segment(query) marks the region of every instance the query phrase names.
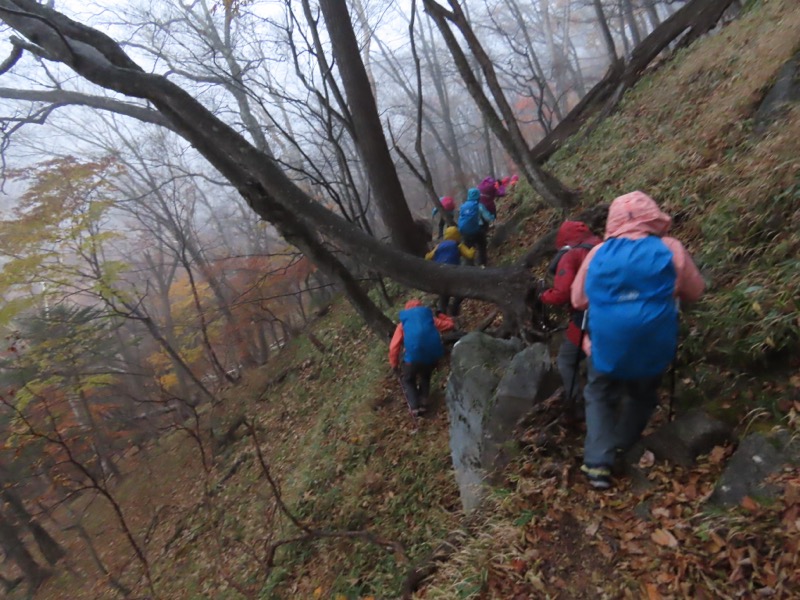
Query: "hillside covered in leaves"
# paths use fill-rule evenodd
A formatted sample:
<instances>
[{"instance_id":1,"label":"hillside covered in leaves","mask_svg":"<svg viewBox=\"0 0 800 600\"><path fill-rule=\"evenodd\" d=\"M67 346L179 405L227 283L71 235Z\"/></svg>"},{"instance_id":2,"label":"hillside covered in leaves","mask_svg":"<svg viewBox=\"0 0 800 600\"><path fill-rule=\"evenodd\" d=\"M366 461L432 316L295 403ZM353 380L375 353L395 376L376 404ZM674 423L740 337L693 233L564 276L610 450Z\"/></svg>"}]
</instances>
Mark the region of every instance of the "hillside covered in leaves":
<instances>
[{"instance_id":1,"label":"hillside covered in leaves","mask_svg":"<svg viewBox=\"0 0 800 600\"><path fill-rule=\"evenodd\" d=\"M435 374L432 414L417 426L408 417L399 387L386 362L387 346L370 332L350 306L338 299L264 366L246 369L241 382L228 385L219 404L198 412L199 431L227 431L225 439L208 439L178 430L125 453L114 504L80 500L63 503L52 517L56 523L79 511L86 515L80 527L63 531L68 568L47 580L34 596L38 600L127 597L388 599L409 596L428 599L507 598L791 598L800 596L800 475L795 468L774 476L786 493L768 504L751 497L729 512L708 509L707 500L733 446L718 446L691 469L642 459L646 482L624 481L613 493L592 492L579 476L582 435L557 426L541 433L557 411L555 407L520 437L518 456L483 509L465 520L452 474L444 393L446 367ZM715 34L676 52L627 93L617 113L577 134L548 164L561 179L582 192L580 211L637 188L651 194L675 220L674 234L686 243L708 281L708 294L683 320L676 386L679 413L701 405L742 432L782 426L797 435L800 429L800 106L796 101L771 112L762 103L785 65L799 54L800 4L792 0L759 0ZM563 213L542 206L524 182L498 209L508 237L489 251L500 262L513 262L562 220ZM472 329L493 313L492 306L468 299L459 328ZM392 284L384 308L391 318L415 292ZM132 537L147 557L147 578L117 575L141 569L130 543ZM654 426L666 421L666 410L658 411ZM125 515L126 530L120 529L117 510ZM213 444L214 466L205 459Z\"/></svg>"}]
</instances>

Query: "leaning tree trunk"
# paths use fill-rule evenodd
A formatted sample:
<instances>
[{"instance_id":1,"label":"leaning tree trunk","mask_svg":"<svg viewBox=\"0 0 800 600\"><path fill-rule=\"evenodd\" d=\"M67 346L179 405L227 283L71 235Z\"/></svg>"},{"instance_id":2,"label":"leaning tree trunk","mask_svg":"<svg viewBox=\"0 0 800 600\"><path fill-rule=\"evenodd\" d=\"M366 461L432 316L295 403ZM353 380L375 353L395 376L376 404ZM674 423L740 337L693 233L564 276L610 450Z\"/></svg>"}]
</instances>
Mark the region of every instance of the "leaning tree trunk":
<instances>
[{"instance_id":1,"label":"leaning tree trunk","mask_svg":"<svg viewBox=\"0 0 800 600\"><path fill-rule=\"evenodd\" d=\"M554 153L592 117L599 113L605 116L609 114L621 99L625 91L636 83L653 60L671 43L684 33L681 44L690 43L713 28L733 0L691 0L662 23L634 49L627 64L620 59L613 63L606 74L548 135L535 145L530 154L537 163L542 164Z\"/></svg>"},{"instance_id":2,"label":"leaning tree trunk","mask_svg":"<svg viewBox=\"0 0 800 600\"><path fill-rule=\"evenodd\" d=\"M404 195L383 131L382 125L368 75L362 61L357 41L344 0L320 0L320 8L324 16L352 117L356 137L355 141L361 156L383 220L389 231L393 243L399 248L411 253L421 253L425 247L425 242L415 225Z\"/></svg>"}]
</instances>

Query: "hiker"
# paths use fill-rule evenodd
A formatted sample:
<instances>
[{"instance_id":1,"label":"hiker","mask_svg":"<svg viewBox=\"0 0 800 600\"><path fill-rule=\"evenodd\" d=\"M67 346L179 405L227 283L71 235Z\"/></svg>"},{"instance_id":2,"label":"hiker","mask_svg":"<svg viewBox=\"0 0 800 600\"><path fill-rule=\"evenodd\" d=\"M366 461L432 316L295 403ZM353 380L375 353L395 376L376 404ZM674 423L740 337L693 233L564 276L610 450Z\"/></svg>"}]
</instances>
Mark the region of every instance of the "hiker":
<instances>
[{"instance_id":1,"label":"hiker","mask_svg":"<svg viewBox=\"0 0 800 600\"><path fill-rule=\"evenodd\" d=\"M678 301L695 302L704 290L704 282L689 253L677 239L666 236L672 219L659 209L655 201L644 193L637 191L619 197L610 205L604 241L590 251L580 268L571 289L571 303L577 310L588 310L588 331L582 347L587 354L587 381L584 391L587 429L582 470L593 487L603 489L611 487L610 476L616 453L626 451L638 441L658 402L657 388L662 377L675 357L678 337Z\"/></svg>"},{"instance_id":2,"label":"hiker","mask_svg":"<svg viewBox=\"0 0 800 600\"><path fill-rule=\"evenodd\" d=\"M439 201L442 207L443 211L440 211L438 206L433 209L432 216L436 217L437 213L439 215L438 228L438 239L442 240L444 231L446 225L449 226L455 223L454 217L455 209L455 202L453 198L449 196L443 196Z\"/></svg>"},{"instance_id":3,"label":"hiker","mask_svg":"<svg viewBox=\"0 0 800 600\"><path fill-rule=\"evenodd\" d=\"M485 266L487 262L487 232L490 224L495 220L495 216L489 212L485 206L480 203L481 194L477 188L469 188L467 198L460 208L458 223L458 229L465 245L477 249L477 258L476 263L481 266Z\"/></svg>"},{"instance_id":4,"label":"hiker","mask_svg":"<svg viewBox=\"0 0 800 600\"><path fill-rule=\"evenodd\" d=\"M461 237L457 227L451 226L444 231L444 241L440 243L434 248L426 254L425 259L443 264L460 265L462 257L467 261L474 261L475 249L467 246L461 242ZM452 297L453 305L450 304L451 296L446 294L441 294L437 304L437 310L442 313L452 316L457 316L462 299L459 297Z\"/></svg>"},{"instance_id":5,"label":"hiker","mask_svg":"<svg viewBox=\"0 0 800 600\"><path fill-rule=\"evenodd\" d=\"M477 186L480 193L480 202L495 218L497 210L495 202L496 198L501 197L505 195L505 187L501 186L499 190L498 183L493 177L487 177Z\"/></svg>"},{"instance_id":6,"label":"hiker","mask_svg":"<svg viewBox=\"0 0 800 600\"><path fill-rule=\"evenodd\" d=\"M451 318L443 314L434 315L433 311L415 298L405 303L405 309L399 313L400 322L396 328L390 344L389 355L389 363L396 372L400 367L401 345L405 348L400 376L401 385L412 414L416 417L426 411L430 390L430 381L437 362L444 354L444 347L440 333L454 329L455 325Z\"/></svg>"},{"instance_id":7,"label":"hiker","mask_svg":"<svg viewBox=\"0 0 800 600\"><path fill-rule=\"evenodd\" d=\"M581 328L584 312L573 309L570 300L570 288L582 263L591 249L602 241L582 221L565 221L559 228L556 238L557 254L547 270L553 275L553 286L540 293L539 299L544 305L559 306L567 306L570 310L570 318L566 333L557 357L557 366L563 382L565 413L569 419L578 419L580 411L581 388L578 378L579 364L586 357L581 348Z\"/></svg>"}]
</instances>

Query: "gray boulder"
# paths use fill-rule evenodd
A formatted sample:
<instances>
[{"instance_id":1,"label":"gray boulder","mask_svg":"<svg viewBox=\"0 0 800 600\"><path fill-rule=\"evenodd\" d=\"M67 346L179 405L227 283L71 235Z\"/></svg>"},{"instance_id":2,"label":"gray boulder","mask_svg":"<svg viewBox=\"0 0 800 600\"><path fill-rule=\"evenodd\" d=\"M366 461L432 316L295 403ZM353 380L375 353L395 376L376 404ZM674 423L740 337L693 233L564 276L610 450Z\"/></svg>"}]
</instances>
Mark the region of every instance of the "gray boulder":
<instances>
[{"instance_id":1,"label":"gray boulder","mask_svg":"<svg viewBox=\"0 0 800 600\"><path fill-rule=\"evenodd\" d=\"M697 456L710 452L715 446L724 444L732 439L732 431L730 427L699 409L695 409L677 417L674 421L661 427L638 442L626 455L626 463L636 464L645 449L650 450L658 460L667 460L675 464L688 467L693 464Z\"/></svg>"},{"instance_id":2,"label":"gray boulder","mask_svg":"<svg viewBox=\"0 0 800 600\"><path fill-rule=\"evenodd\" d=\"M450 441L452 460L464 510L470 511L477 507L485 493L484 482L507 463L510 456L514 429L519 419L529 411L536 402L545 398L558 386L551 370L549 353L546 345L538 344L526 348L519 339L500 340L476 331L464 336L454 347L451 357L451 370L447 385L446 396L450 422Z\"/></svg>"},{"instance_id":3,"label":"gray boulder","mask_svg":"<svg viewBox=\"0 0 800 600\"><path fill-rule=\"evenodd\" d=\"M755 114L756 130L761 133L771 124L787 112L789 105L800 102L800 51L782 66L773 86L764 97Z\"/></svg>"},{"instance_id":4,"label":"gray boulder","mask_svg":"<svg viewBox=\"0 0 800 600\"><path fill-rule=\"evenodd\" d=\"M791 464L795 465L800 464L800 443L784 430L768 438L757 433L746 436L731 457L709 501L713 504L724 506L734 506L739 504L746 495L755 498L773 498L781 491L776 486L765 484L765 479L770 475L779 471L783 466Z\"/></svg>"}]
</instances>

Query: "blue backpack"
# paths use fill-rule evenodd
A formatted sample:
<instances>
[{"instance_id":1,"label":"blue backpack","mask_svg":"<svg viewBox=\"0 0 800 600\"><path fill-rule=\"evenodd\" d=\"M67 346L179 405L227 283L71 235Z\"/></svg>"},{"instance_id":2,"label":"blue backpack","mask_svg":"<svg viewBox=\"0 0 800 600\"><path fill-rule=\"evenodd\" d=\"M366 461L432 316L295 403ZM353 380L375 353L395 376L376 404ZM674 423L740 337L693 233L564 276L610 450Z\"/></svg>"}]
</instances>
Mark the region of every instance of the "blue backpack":
<instances>
[{"instance_id":1,"label":"blue backpack","mask_svg":"<svg viewBox=\"0 0 800 600\"><path fill-rule=\"evenodd\" d=\"M440 243L436 248L433 257L434 262L455 265L460 265L460 252L458 247L458 243L452 240L447 240Z\"/></svg>"},{"instance_id":2,"label":"blue backpack","mask_svg":"<svg viewBox=\"0 0 800 600\"><path fill-rule=\"evenodd\" d=\"M399 318L403 326L404 361L410 363L432 364L438 361L444 354L444 347L438 330L435 325L431 309L422 306L404 310L399 313Z\"/></svg>"},{"instance_id":3,"label":"blue backpack","mask_svg":"<svg viewBox=\"0 0 800 600\"><path fill-rule=\"evenodd\" d=\"M466 202L461 206L459 214L458 227L459 231L463 237L470 237L478 234L481 229L481 224L480 206L479 202Z\"/></svg>"},{"instance_id":4,"label":"blue backpack","mask_svg":"<svg viewBox=\"0 0 800 600\"><path fill-rule=\"evenodd\" d=\"M588 266L585 289L589 301L588 328L591 337L593 366L600 372L616 379L629 380L658 376L666 370L677 352L678 328L678 312L674 294L677 276L671 252L659 237L650 236L643 239L611 238L601 245Z\"/></svg>"}]
</instances>

